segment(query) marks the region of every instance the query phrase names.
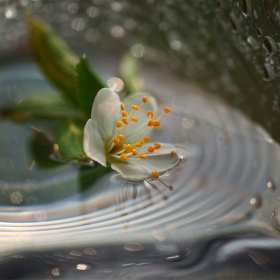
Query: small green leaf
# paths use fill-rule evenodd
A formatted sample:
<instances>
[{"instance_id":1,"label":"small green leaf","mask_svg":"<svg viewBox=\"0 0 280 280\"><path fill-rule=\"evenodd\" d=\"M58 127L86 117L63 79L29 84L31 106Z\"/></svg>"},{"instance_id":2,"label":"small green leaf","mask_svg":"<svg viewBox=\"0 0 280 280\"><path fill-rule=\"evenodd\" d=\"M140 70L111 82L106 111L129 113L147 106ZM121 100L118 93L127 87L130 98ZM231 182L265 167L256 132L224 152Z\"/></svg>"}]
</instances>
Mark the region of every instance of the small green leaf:
<instances>
[{"instance_id":1,"label":"small green leaf","mask_svg":"<svg viewBox=\"0 0 280 280\"><path fill-rule=\"evenodd\" d=\"M36 97L25 99L20 103L3 109L1 111L1 116L4 118L9 118L15 121L21 122L25 121L36 120L57 120L73 118L74 119L83 119L84 117L81 111L70 105L60 98L51 96L39 96L41 97Z\"/></svg>"},{"instance_id":2,"label":"small green leaf","mask_svg":"<svg viewBox=\"0 0 280 280\"><path fill-rule=\"evenodd\" d=\"M76 67L76 74L77 72L76 81L76 88L77 98L81 108L87 118L91 118L91 111L94 100L98 91L106 86L99 78L92 68L85 54L80 59L80 60Z\"/></svg>"},{"instance_id":3,"label":"small green leaf","mask_svg":"<svg viewBox=\"0 0 280 280\"><path fill-rule=\"evenodd\" d=\"M26 15L26 20L30 30L30 44L36 60L45 74L53 84L55 86L59 89L63 97L77 107L77 102L75 92L75 67L78 62L78 57L72 52L64 41L59 37L55 33L50 26L37 19L30 15Z\"/></svg>"},{"instance_id":4,"label":"small green leaf","mask_svg":"<svg viewBox=\"0 0 280 280\"><path fill-rule=\"evenodd\" d=\"M74 120L66 120L68 121L63 121L59 126L57 130L55 139L59 149L59 153L63 158L70 159L77 159L81 157L85 157L85 154L83 148L83 131L85 123L85 122Z\"/></svg>"},{"instance_id":5,"label":"small green leaf","mask_svg":"<svg viewBox=\"0 0 280 280\"><path fill-rule=\"evenodd\" d=\"M127 53L122 59L120 65L120 72L122 76L125 85L127 89L127 94L131 94L139 91L140 89L139 65L139 63L138 59L134 57L129 53Z\"/></svg>"}]
</instances>

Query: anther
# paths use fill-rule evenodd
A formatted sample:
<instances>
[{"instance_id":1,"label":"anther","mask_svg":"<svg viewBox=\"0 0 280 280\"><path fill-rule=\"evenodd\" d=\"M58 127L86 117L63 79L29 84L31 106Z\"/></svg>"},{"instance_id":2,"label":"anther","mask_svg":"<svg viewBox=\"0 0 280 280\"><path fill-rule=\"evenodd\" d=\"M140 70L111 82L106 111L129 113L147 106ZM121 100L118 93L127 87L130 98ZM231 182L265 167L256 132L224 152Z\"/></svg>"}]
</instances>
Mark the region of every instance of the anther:
<instances>
[{"instance_id":1,"label":"anther","mask_svg":"<svg viewBox=\"0 0 280 280\"><path fill-rule=\"evenodd\" d=\"M122 116L125 117L128 115L127 111L123 110L122 112Z\"/></svg>"},{"instance_id":2,"label":"anther","mask_svg":"<svg viewBox=\"0 0 280 280\"><path fill-rule=\"evenodd\" d=\"M154 117L154 112L150 110L147 112L147 116L150 117Z\"/></svg>"},{"instance_id":3,"label":"anther","mask_svg":"<svg viewBox=\"0 0 280 280\"><path fill-rule=\"evenodd\" d=\"M120 156L120 159L125 160L127 159L127 155L124 153L123 152Z\"/></svg>"},{"instance_id":4,"label":"anther","mask_svg":"<svg viewBox=\"0 0 280 280\"><path fill-rule=\"evenodd\" d=\"M136 117L132 117L131 120L135 122L138 122L138 118Z\"/></svg>"},{"instance_id":5,"label":"anther","mask_svg":"<svg viewBox=\"0 0 280 280\"><path fill-rule=\"evenodd\" d=\"M135 105L132 105L131 108L135 110L139 110L139 106Z\"/></svg>"},{"instance_id":6,"label":"anther","mask_svg":"<svg viewBox=\"0 0 280 280\"><path fill-rule=\"evenodd\" d=\"M138 141L140 142L138 142L134 145L137 147L141 147L142 146L142 142Z\"/></svg>"},{"instance_id":7,"label":"anther","mask_svg":"<svg viewBox=\"0 0 280 280\"><path fill-rule=\"evenodd\" d=\"M150 137L148 136L146 136L142 139L146 142L150 142Z\"/></svg>"},{"instance_id":8,"label":"anther","mask_svg":"<svg viewBox=\"0 0 280 280\"><path fill-rule=\"evenodd\" d=\"M123 144L123 149L126 150L127 150L127 144Z\"/></svg>"},{"instance_id":9,"label":"anther","mask_svg":"<svg viewBox=\"0 0 280 280\"><path fill-rule=\"evenodd\" d=\"M159 174L157 170L153 170L155 171L152 171L152 176L155 178L159 178Z\"/></svg>"},{"instance_id":10,"label":"anther","mask_svg":"<svg viewBox=\"0 0 280 280\"><path fill-rule=\"evenodd\" d=\"M175 153L176 152L172 151L170 153L170 157L173 157Z\"/></svg>"},{"instance_id":11,"label":"anther","mask_svg":"<svg viewBox=\"0 0 280 280\"><path fill-rule=\"evenodd\" d=\"M158 127L156 126L160 126L160 121L159 120L155 120L153 123L153 126Z\"/></svg>"},{"instance_id":12,"label":"anther","mask_svg":"<svg viewBox=\"0 0 280 280\"><path fill-rule=\"evenodd\" d=\"M147 103L148 101L148 97L147 96L143 96L142 99L143 103Z\"/></svg>"},{"instance_id":13,"label":"anther","mask_svg":"<svg viewBox=\"0 0 280 280\"><path fill-rule=\"evenodd\" d=\"M142 154L138 156L140 157L138 158L142 159L146 159L147 158L146 154Z\"/></svg>"},{"instance_id":14,"label":"anther","mask_svg":"<svg viewBox=\"0 0 280 280\"><path fill-rule=\"evenodd\" d=\"M120 105L121 110L124 110L125 108L124 104L122 102Z\"/></svg>"},{"instance_id":15,"label":"anther","mask_svg":"<svg viewBox=\"0 0 280 280\"><path fill-rule=\"evenodd\" d=\"M161 144L158 142L154 142L154 148L156 149L160 149L161 148Z\"/></svg>"},{"instance_id":16,"label":"anther","mask_svg":"<svg viewBox=\"0 0 280 280\"><path fill-rule=\"evenodd\" d=\"M122 140L124 139L124 135L120 134L119 133L118 137L121 141Z\"/></svg>"},{"instance_id":17,"label":"anther","mask_svg":"<svg viewBox=\"0 0 280 280\"><path fill-rule=\"evenodd\" d=\"M116 125L117 129L118 128L122 127L123 123L119 121L118 121Z\"/></svg>"},{"instance_id":18,"label":"anther","mask_svg":"<svg viewBox=\"0 0 280 280\"><path fill-rule=\"evenodd\" d=\"M114 138L113 142L115 143L113 144L118 144L119 140L120 139Z\"/></svg>"},{"instance_id":19,"label":"anther","mask_svg":"<svg viewBox=\"0 0 280 280\"><path fill-rule=\"evenodd\" d=\"M166 107L165 106L164 111L165 113L169 113L170 112L170 108Z\"/></svg>"},{"instance_id":20,"label":"anther","mask_svg":"<svg viewBox=\"0 0 280 280\"><path fill-rule=\"evenodd\" d=\"M154 152L155 148L153 146L149 146L147 149L150 153Z\"/></svg>"},{"instance_id":21,"label":"anther","mask_svg":"<svg viewBox=\"0 0 280 280\"><path fill-rule=\"evenodd\" d=\"M137 150L136 149L132 149L131 151L133 155L137 155Z\"/></svg>"},{"instance_id":22,"label":"anther","mask_svg":"<svg viewBox=\"0 0 280 280\"><path fill-rule=\"evenodd\" d=\"M154 125L154 121L153 120L149 120L147 124L147 126L153 126Z\"/></svg>"},{"instance_id":23,"label":"anther","mask_svg":"<svg viewBox=\"0 0 280 280\"><path fill-rule=\"evenodd\" d=\"M123 123L128 124L128 118L127 117L123 117L122 121L123 119Z\"/></svg>"}]
</instances>

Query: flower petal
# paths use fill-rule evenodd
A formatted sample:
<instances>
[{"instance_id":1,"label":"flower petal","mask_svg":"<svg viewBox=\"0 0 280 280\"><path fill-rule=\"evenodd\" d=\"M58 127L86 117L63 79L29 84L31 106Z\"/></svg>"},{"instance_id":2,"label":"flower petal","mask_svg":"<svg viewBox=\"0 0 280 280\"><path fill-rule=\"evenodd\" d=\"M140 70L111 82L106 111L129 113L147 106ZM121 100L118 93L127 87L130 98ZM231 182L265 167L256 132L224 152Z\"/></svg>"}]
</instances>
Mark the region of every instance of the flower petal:
<instances>
[{"instance_id":1,"label":"flower petal","mask_svg":"<svg viewBox=\"0 0 280 280\"><path fill-rule=\"evenodd\" d=\"M106 141L112 137L117 122L120 114L120 100L118 94L108 88L104 88L99 91L95 98L92 109L91 118L96 122L99 133L102 139Z\"/></svg>"},{"instance_id":2,"label":"flower petal","mask_svg":"<svg viewBox=\"0 0 280 280\"><path fill-rule=\"evenodd\" d=\"M84 130L84 140L83 144L84 146L84 150L87 156L96 161L102 165L106 167L106 159L105 148L97 127L97 125L95 121L91 119L89 119L86 124Z\"/></svg>"},{"instance_id":3,"label":"flower petal","mask_svg":"<svg viewBox=\"0 0 280 280\"><path fill-rule=\"evenodd\" d=\"M170 155L170 151L175 151L175 147L170 144L163 144L161 149L157 150L152 153L146 153L147 157L146 159L142 159L135 157L130 156L126 162L117 162L113 163L111 167L115 170L119 172L121 176L127 179L135 181L140 181L151 177L151 171L157 170L159 173L164 172L173 167L177 165L179 161L179 157L176 151L172 157ZM144 145L148 147L147 143Z\"/></svg>"},{"instance_id":4,"label":"flower petal","mask_svg":"<svg viewBox=\"0 0 280 280\"><path fill-rule=\"evenodd\" d=\"M133 94L124 99L125 110L126 109L129 115L132 110L132 116L136 116L139 122L134 122L129 119L129 124L125 127L124 134L127 135L125 141L129 143L137 142L146 135L148 135L151 133L151 129L150 129L145 125L148 121L147 112L149 111L153 111L156 118L157 114L158 108L155 98L148 93L142 92L137 93ZM131 105L136 105L140 107L141 106L140 110L135 111L131 109ZM143 96L148 96L148 102L144 104L142 100Z\"/></svg>"}]
</instances>

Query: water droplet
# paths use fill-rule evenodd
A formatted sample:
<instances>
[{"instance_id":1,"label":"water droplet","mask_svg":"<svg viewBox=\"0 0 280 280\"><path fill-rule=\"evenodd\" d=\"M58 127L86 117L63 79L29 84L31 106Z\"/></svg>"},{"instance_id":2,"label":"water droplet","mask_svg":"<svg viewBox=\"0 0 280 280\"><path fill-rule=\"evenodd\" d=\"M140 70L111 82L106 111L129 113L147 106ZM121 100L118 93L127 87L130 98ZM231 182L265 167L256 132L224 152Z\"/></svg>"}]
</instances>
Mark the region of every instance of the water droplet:
<instances>
[{"instance_id":1,"label":"water droplet","mask_svg":"<svg viewBox=\"0 0 280 280\"><path fill-rule=\"evenodd\" d=\"M84 30L85 26L85 23L83 19L81 18L74 18L76 19L72 20L71 25L72 28L77 31L81 31Z\"/></svg>"},{"instance_id":2,"label":"water droplet","mask_svg":"<svg viewBox=\"0 0 280 280\"><path fill-rule=\"evenodd\" d=\"M13 7L9 7L7 8L6 8L5 12L5 16L7 19L11 19L16 18L18 13L17 14L17 10Z\"/></svg>"},{"instance_id":3,"label":"water droplet","mask_svg":"<svg viewBox=\"0 0 280 280\"><path fill-rule=\"evenodd\" d=\"M61 275L60 274L60 269L59 268L56 268L52 269L52 275L57 276Z\"/></svg>"},{"instance_id":4,"label":"water droplet","mask_svg":"<svg viewBox=\"0 0 280 280\"><path fill-rule=\"evenodd\" d=\"M122 90L124 88L124 84L122 80L116 77L113 77L111 78L107 81L108 87L114 91L118 92Z\"/></svg>"},{"instance_id":5,"label":"water droplet","mask_svg":"<svg viewBox=\"0 0 280 280\"><path fill-rule=\"evenodd\" d=\"M19 204L23 201L23 197L21 193L17 191L13 192L12 192L10 196L11 202L14 204Z\"/></svg>"},{"instance_id":6,"label":"water droplet","mask_svg":"<svg viewBox=\"0 0 280 280\"><path fill-rule=\"evenodd\" d=\"M115 26L112 28L110 32L112 36L116 38L120 38L124 36L124 29L120 26L116 25L118 26Z\"/></svg>"},{"instance_id":7,"label":"water droplet","mask_svg":"<svg viewBox=\"0 0 280 280\"><path fill-rule=\"evenodd\" d=\"M170 48L177 51L181 49L182 45L180 41L176 40L174 40L170 42Z\"/></svg>"},{"instance_id":8,"label":"water droplet","mask_svg":"<svg viewBox=\"0 0 280 280\"><path fill-rule=\"evenodd\" d=\"M77 4L75 3L70 3L67 8L68 12L72 14L76 14L77 13L79 8Z\"/></svg>"},{"instance_id":9,"label":"water droplet","mask_svg":"<svg viewBox=\"0 0 280 280\"><path fill-rule=\"evenodd\" d=\"M267 36L263 38L265 39L264 40L263 45L266 51L270 54L275 54L277 52L278 48L277 44L276 43L271 37Z\"/></svg>"},{"instance_id":10,"label":"water droplet","mask_svg":"<svg viewBox=\"0 0 280 280\"><path fill-rule=\"evenodd\" d=\"M111 3L111 9L115 12L120 12L122 9L122 4L118 2L115 2Z\"/></svg>"},{"instance_id":11,"label":"water droplet","mask_svg":"<svg viewBox=\"0 0 280 280\"><path fill-rule=\"evenodd\" d=\"M87 15L92 18L97 17L99 13L99 9L98 8L94 6L89 6L91 7L88 7L87 11Z\"/></svg>"},{"instance_id":12,"label":"water droplet","mask_svg":"<svg viewBox=\"0 0 280 280\"><path fill-rule=\"evenodd\" d=\"M81 157L74 161L75 163L81 166L94 166L94 161L92 159L85 157Z\"/></svg>"},{"instance_id":13,"label":"water droplet","mask_svg":"<svg viewBox=\"0 0 280 280\"><path fill-rule=\"evenodd\" d=\"M85 37L88 42L95 42L100 38L100 34L97 29L93 28L91 28L87 30L85 34Z\"/></svg>"},{"instance_id":14,"label":"water droplet","mask_svg":"<svg viewBox=\"0 0 280 280\"><path fill-rule=\"evenodd\" d=\"M264 76L264 80L266 81L270 81L274 79L275 77L275 72L274 68L271 64L267 63L265 63L263 67Z\"/></svg>"},{"instance_id":15,"label":"water droplet","mask_svg":"<svg viewBox=\"0 0 280 280\"><path fill-rule=\"evenodd\" d=\"M247 41L253 49L258 49L259 47L259 43L258 42L254 37L250 36L247 38Z\"/></svg>"},{"instance_id":16,"label":"water droplet","mask_svg":"<svg viewBox=\"0 0 280 280\"><path fill-rule=\"evenodd\" d=\"M251 0L242 0L242 8L241 6L243 14L247 16L248 15L251 13Z\"/></svg>"},{"instance_id":17,"label":"water droplet","mask_svg":"<svg viewBox=\"0 0 280 280\"><path fill-rule=\"evenodd\" d=\"M273 181L269 181L268 183L267 181L267 187L272 190L275 190L276 187Z\"/></svg>"},{"instance_id":18,"label":"water droplet","mask_svg":"<svg viewBox=\"0 0 280 280\"><path fill-rule=\"evenodd\" d=\"M182 127L186 129L190 129L194 126L195 122L194 118L192 117L186 117L188 118L183 118L181 122Z\"/></svg>"},{"instance_id":19,"label":"water droplet","mask_svg":"<svg viewBox=\"0 0 280 280\"><path fill-rule=\"evenodd\" d=\"M258 19L258 14L256 10L255 9L253 13L255 18Z\"/></svg>"},{"instance_id":20,"label":"water droplet","mask_svg":"<svg viewBox=\"0 0 280 280\"><path fill-rule=\"evenodd\" d=\"M139 251L143 250L143 247L140 243L133 242L125 244L124 249L127 251Z\"/></svg>"},{"instance_id":21,"label":"water droplet","mask_svg":"<svg viewBox=\"0 0 280 280\"><path fill-rule=\"evenodd\" d=\"M261 29L258 27L256 27L257 34L260 38L261 37L263 33Z\"/></svg>"},{"instance_id":22,"label":"water droplet","mask_svg":"<svg viewBox=\"0 0 280 280\"><path fill-rule=\"evenodd\" d=\"M76 267L77 270L87 270L88 269L88 265L84 264L78 264Z\"/></svg>"},{"instance_id":23,"label":"water droplet","mask_svg":"<svg viewBox=\"0 0 280 280\"><path fill-rule=\"evenodd\" d=\"M272 139L270 139L267 141L271 144L275 144L275 140L271 138Z\"/></svg>"},{"instance_id":24,"label":"water droplet","mask_svg":"<svg viewBox=\"0 0 280 280\"><path fill-rule=\"evenodd\" d=\"M25 191L30 193L35 191L36 190L38 186L37 182L33 179L28 179L25 181L24 188Z\"/></svg>"},{"instance_id":25,"label":"water droplet","mask_svg":"<svg viewBox=\"0 0 280 280\"><path fill-rule=\"evenodd\" d=\"M83 251L85 253L83 254L90 255L95 255L98 253L92 248L88 248Z\"/></svg>"},{"instance_id":26,"label":"water droplet","mask_svg":"<svg viewBox=\"0 0 280 280\"><path fill-rule=\"evenodd\" d=\"M165 258L168 260L174 260L174 261L179 259L180 257L180 255L175 255Z\"/></svg>"},{"instance_id":27,"label":"water droplet","mask_svg":"<svg viewBox=\"0 0 280 280\"><path fill-rule=\"evenodd\" d=\"M141 58L144 54L145 50L143 45L141 44L135 44L131 49L131 54L136 58Z\"/></svg>"},{"instance_id":28,"label":"water droplet","mask_svg":"<svg viewBox=\"0 0 280 280\"><path fill-rule=\"evenodd\" d=\"M236 33L241 31L240 24L239 20L233 12L231 12L230 15L230 19L232 24L233 32L237 32Z\"/></svg>"},{"instance_id":29,"label":"water droplet","mask_svg":"<svg viewBox=\"0 0 280 280\"><path fill-rule=\"evenodd\" d=\"M259 208L261 206L261 202L262 202L260 197L258 196L254 197L250 199L250 204L252 204L255 208Z\"/></svg>"},{"instance_id":30,"label":"water droplet","mask_svg":"<svg viewBox=\"0 0 280 280\"><path fill-rule=\"evenodd\" d=\"M82 256L82 253L80 251L76 250L71 250L73 251L69 252L70 255L75 256Z\"/></svg>"}]
</instances>

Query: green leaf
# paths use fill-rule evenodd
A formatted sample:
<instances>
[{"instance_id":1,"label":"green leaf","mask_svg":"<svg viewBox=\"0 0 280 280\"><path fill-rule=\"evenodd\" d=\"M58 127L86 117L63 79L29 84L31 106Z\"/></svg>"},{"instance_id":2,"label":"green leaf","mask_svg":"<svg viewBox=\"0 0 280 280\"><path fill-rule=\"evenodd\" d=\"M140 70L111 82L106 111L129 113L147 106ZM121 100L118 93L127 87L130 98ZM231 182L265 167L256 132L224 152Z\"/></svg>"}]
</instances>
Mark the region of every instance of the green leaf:
<instances>
[{"instance_id":1,"label":"green leaf","mask_svg":"<svg viewBox=\"0 0 280 280\"><path fill-rule=\"evenodd\" d=\"M1 111L1 116L4 118L9 118L15 121L21 122L25 121L36 120L57 120L73 118L74 119L83 119L84 117L81 111L70 105L60 98L51 96L39 96L41 97L36 97L25 99L20 103L3 109Z\"/></svg>"},{"instance_id":2,"label":"green leaf","mask_svg":"<svg viewBox=\"0 0 280 280\"><path fill-rule=\"evenodd\" d=\"M38 166L45 168L50 168L59 166L64 164L67 162L57 161L54 160L55 156L54 146L54 142L41 132L35 131L35 136L31 139L30 144L30 149L34 160Z\"/></svg>"},{"instance_id":3,"label":"green leaf","mask_svg":"<svg viewBox=\"0 0 280 280\"><path fill-rule=\"evenodd\" d=\"M140 84L139 67L139 63L138 59L133 56L129 53L125 54L127 55L124 55L121 61L120 66L120 72L122 76L125 85L127 89L127 94L131 94L140 91Z\"/></svg>"},{"instance_id":4,"label":"green leaf","mask_svg":"<svg viewBox=\"0 0 280 280\"><path fill-rule=\"evenodd\" d=\"M59 126L57 130L55 139L59 149L59 153L63 158L72 159L77 159L82 157L86 157L83 149L83 131L85 123L85 122L74 120L66 120L68 121L63 121Z\"/></svg>"},{"instance_id":5,"label":"green leaf","mask_svg":"<svg viewBox=\"0 0 280 280\"><path fill-rule=\"evenodd\" d=\"M91 66L85 54L80 59L80 60L76 67L76 74L77 72L76 81L76 92L78 101L82 110L87 118L91 118L91 112L93 103L98 91L106 86L99 78L94 71Z\"/></svg>"},{"instance_id":6,"label":"green leaf","mask_svg":"<svg viewBox=\"0 0 280 280\"><path fill-rule=\"evenodd\" d=\"M61 38L57 36L50 26L37 19L30 15L26 15L26 20L30 30L30 44L36 60L47 77L60 91L63 97L77 106L77 102L75 92L75 67L78 62L78 58Z\"/></svg>"}]
</instances>

